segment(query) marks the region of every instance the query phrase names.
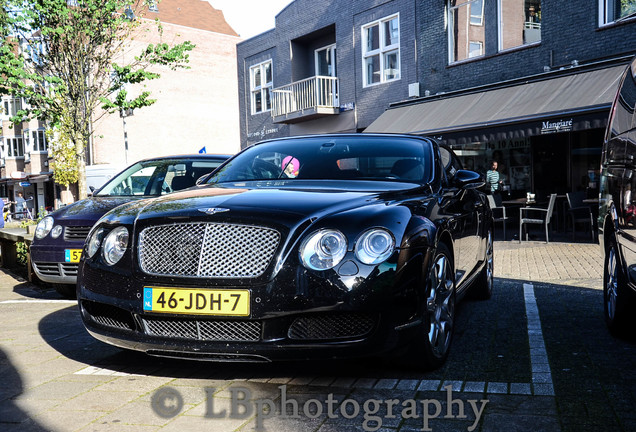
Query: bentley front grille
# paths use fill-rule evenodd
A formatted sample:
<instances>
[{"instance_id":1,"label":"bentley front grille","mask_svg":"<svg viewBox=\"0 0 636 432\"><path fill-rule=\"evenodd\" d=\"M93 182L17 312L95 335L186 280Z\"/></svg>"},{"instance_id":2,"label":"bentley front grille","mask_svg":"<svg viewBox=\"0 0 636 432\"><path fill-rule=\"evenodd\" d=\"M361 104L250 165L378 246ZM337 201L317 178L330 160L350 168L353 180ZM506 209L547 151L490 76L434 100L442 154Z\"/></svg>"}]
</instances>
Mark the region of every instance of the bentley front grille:
<instances>
[{"instance_id":1,"label":"bentley front grille","mask_svg":"<svg viewBox=\"0 0 636 432\"><path fill-rule=\"evenodd\" d=\"M221 223L183 223L148 227L142 230L139 236L139 249L138 253L141 270L146 273L159 276L236 278L257 277L263 274L272 259L280 241L280 234L276 230L264 227Z\"/></svg>"},{"instance_id":2,"label":"bentley front grille","mask_svg":"<svg viewBox=\"0 0 636 432\"><path fill-rule=\"evenodd\" d=\"M371 332L374 326L374 320L370 315L364 314L330 314L328 315L319 315L296 318L290 327L288 333L289 339L302 340L320 340L354 338L363 336Z\"/></svg>"},{"instance_id":3,"label":"bentley front grille","mask_svg":"<svg viewBox=\"0 0 636 432\"><path fill-rule=\"evenodd\" d=\"M257 321L238 321L212 320L208 321L200 320L174 319L161 319L146 317L142 317L142 321L144 325L145 332L150 335L157 336L210 341L235 342L251 342L260 340L261 328L261 323Z\"/></svg>"}]
</instances>

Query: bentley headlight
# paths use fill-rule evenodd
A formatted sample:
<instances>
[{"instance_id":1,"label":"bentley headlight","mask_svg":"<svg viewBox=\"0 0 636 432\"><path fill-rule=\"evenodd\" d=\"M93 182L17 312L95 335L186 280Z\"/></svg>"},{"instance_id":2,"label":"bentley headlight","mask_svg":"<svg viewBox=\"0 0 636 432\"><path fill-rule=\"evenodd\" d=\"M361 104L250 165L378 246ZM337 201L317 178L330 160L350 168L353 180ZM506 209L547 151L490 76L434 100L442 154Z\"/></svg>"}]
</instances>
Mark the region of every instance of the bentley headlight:
<instances>
[{"instance_id":1,"label":"bentley headlight","mask_svg":"<svg viewBox=\"0 0 636 432\"><path fill-rule=\"evenodd\" d=\"M329 229L323 229L314 233L305 239L300 248L300 255L303 265L308 268L315 270L326 270L334 267L342 260L346 253L347 249L347 241L344 235L340 231Z\"/></svg>"},{"instance_id":2,"label":"bentley headlight","mask_svg":"<svg viewBox=\"0 0 636 432\"><path fill-rule=\"evenodd\" d=\"M50 216L46 216L37 224L35 232L35 238L41 239L47 236L53 227L54 223L54 219Z\"/></svg>"},{"instance_id":3,"label":"bentley headlight","mask_svg":"<svg viewBox=\"0 0 636 432\"><path fill-rule=\"evenodd\" d=\"M125 252L128 244L129 236L128 230L125 227L121 226L112 230L104 239L102 253L103 257L107 264L112 265L116 264L121 259Z\"/></svg>"},{"instance_id":4,"label":"bentley headlight","mask_svg":"<svg viewBox=\"0 0 636 432\"><path fill-rule=\"evenodd\" d=\"M87 249L88 257L91 258L96 254L100 247L103 239L103 235L105 230L102 228L95 230L89 239Z\"/></svg>"},{"instance_id":5,"label":"bentley headlight","mask_svg":"<svg viewBox=\"0 0 636 432\"><path fill-rule=\"evenodd\" d=\"M388 259L394 250L395 242L393 235L387 230L379 228L367 230L358 240L355 247L355 255L363 264L378 264Z\"/></svg>"}]
</instances>

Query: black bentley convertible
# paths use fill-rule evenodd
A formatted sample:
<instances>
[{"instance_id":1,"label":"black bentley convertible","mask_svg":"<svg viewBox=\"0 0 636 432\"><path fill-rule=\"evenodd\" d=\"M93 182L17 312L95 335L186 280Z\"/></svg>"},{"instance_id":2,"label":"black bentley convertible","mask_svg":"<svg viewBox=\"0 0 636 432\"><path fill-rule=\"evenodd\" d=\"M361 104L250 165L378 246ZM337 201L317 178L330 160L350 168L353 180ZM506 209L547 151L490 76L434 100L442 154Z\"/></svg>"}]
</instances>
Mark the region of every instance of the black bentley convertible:
<instances>
[{"instance_id":1,"label":"black bentley convertible","mask_svg":"<svg viewBox=\"0 0 636 432\"><path fill-rule=\"evenodd\" d=\"M493 288L492 216L486 198L479 190L484 180L479 174L463 169L452 151L431 139L405 135L344 134L297 137L267 141L251 146L227 161L198 187L163 197L129 203L110 211L95 224L87 238L79 270L77 292L82 318L90 334L107 343L160 356L225 361L259 361L353 357L409 351L409 357L428 369L440 366L447 357L453 335L457 302L471 289L477 297L489 298Z\"/></svg>"}]
</instances>

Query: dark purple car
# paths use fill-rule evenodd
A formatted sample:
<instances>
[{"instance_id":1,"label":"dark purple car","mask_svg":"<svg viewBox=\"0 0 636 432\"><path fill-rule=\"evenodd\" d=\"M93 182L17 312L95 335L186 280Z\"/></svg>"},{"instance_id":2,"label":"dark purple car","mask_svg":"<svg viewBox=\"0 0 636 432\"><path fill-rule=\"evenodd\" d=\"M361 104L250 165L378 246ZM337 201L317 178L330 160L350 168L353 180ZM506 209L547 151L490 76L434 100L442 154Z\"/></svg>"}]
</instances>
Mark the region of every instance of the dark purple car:
<instances>
[{"instance_id":1,"label":"dark purple car","mask_svg":"<svg viewBox=\"0 0 636 432\"><path fill-rule=\"evenodd\" d=\"M198 179L212 172L230 156L199 154L191 155L162 157L143 160L130 166L110 180L90 197L61 208L42 219L38 224L30 251L33 268L38 278L45 282L53 283L60 294L67 296L74 296L78 265L86 237L94 223L108 211L124 203L144 198L155 197L194 186Z\"/></svg>"}]
</instances>

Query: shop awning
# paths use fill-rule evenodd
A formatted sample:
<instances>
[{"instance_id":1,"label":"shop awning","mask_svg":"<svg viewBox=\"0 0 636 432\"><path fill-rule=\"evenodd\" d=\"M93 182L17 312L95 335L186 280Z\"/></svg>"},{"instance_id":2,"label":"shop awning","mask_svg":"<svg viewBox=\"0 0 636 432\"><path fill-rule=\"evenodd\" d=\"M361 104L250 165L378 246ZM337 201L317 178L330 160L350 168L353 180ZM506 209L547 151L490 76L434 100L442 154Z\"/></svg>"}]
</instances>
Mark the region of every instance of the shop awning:
<instances>
[{"instance_id":1,"label":"shop awning","mask_svg":"<svg viewBox=\"0 0 636 432\"><path fill-rule=\"evenodd\" d=\"M436 97L414 102L397 104L386 111L364 131L367 132L411 133L415 134L453 136L455 142L462 142L456 138L461 135L466 137L467 141L529 136L566 130L581 130L605 126L610 108L621 76L627 66L621 65L577 73L572 73L552 78L461 94Z\"/></svg>"}]
</instances>

